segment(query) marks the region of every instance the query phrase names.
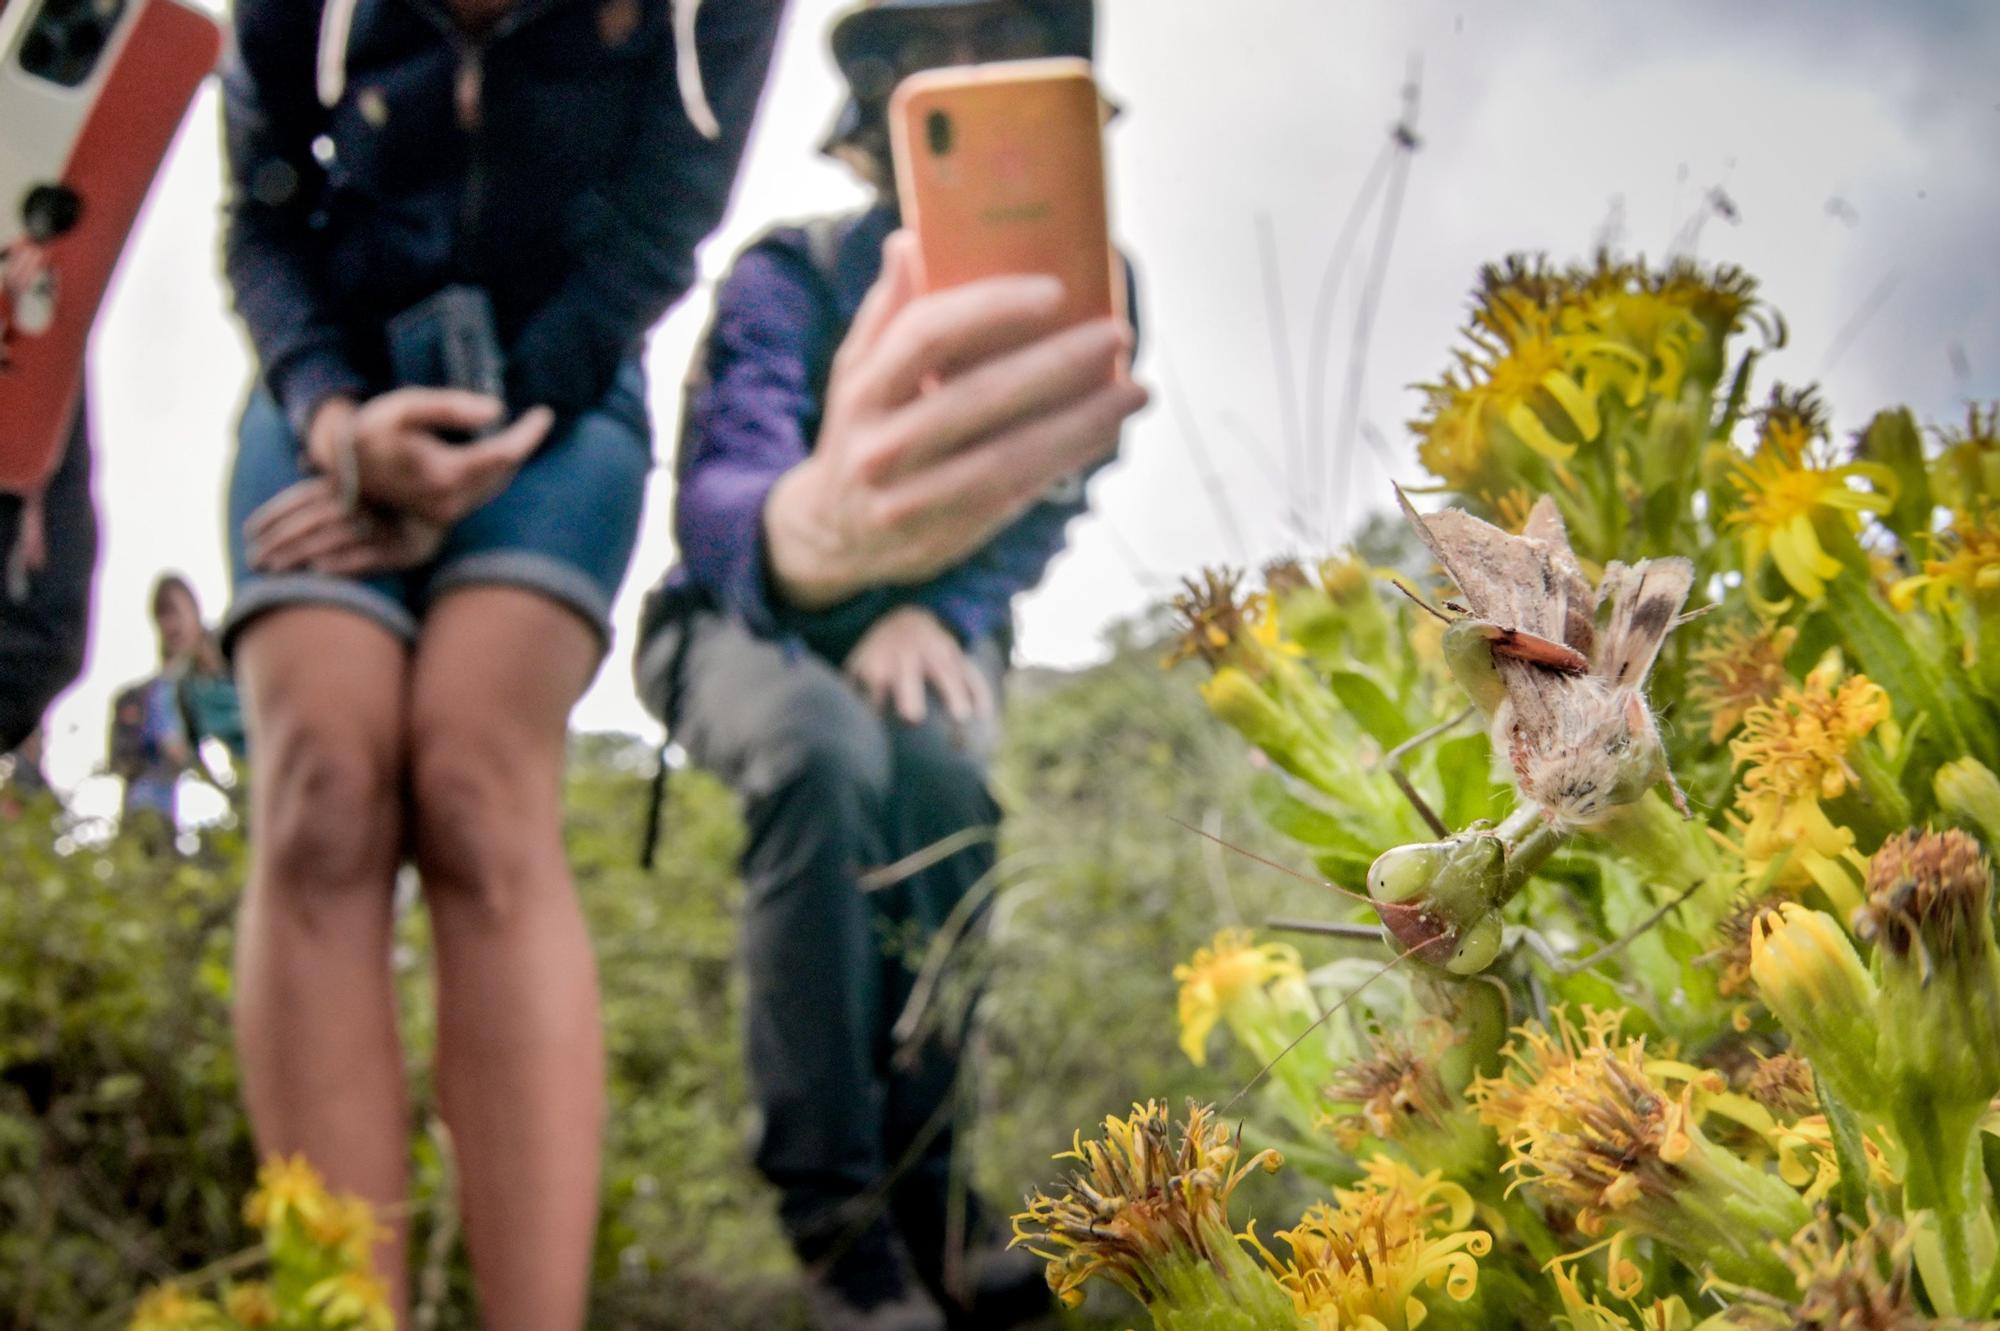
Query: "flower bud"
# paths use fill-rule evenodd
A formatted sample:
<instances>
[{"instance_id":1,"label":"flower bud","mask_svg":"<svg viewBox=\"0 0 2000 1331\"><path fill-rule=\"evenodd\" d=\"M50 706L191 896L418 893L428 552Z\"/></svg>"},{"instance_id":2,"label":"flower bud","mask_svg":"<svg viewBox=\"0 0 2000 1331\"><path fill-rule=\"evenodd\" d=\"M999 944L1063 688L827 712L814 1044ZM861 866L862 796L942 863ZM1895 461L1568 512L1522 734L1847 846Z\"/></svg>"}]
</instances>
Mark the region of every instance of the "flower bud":
<instances>
[{"instance_id":1,"label":"flower bud","mask_svg":"<svg viewBox=\"0 0 2000 1331\"><path fill-rule=\"evenodd\" d=\"M1917 1094L1979 1108L2000 1092L2000 963L1991 916L1991 870L1978 844L1961 831L1940 832L1909 832L1886 841L1870 861L1868 903L1855 914L1856 935L1877 941L1882 991L1882 1070Z\"/></svg>"},{"instance_id":2,"label":"flower bud","mask_svg":"<svg viewBox=\"0 0 2000 1331\"><path fill-rule=\"evenodd\" d=\"M1879 1096L1875 1074L1877 993L1849 938L1831 916L1787 902L1757 918L1751 932L1751 973L1766 1004L1790 1033L1795 1045L1843 1102L1856 1109L1869 1107Z\"/></svg>"},{"instance_id":3,"label":"flower bud","mask_svg":"<svg viewBox=\"0 0 2000 1331\"><path fill-rule=\"evenodd\" d=\"M2000 778L1975 758L1965 757L1941 766L1934 777L1934 791L1941 807L1947 812L1976 826L1989 845L2000 845Z\"/></svg>"}]
</instances>

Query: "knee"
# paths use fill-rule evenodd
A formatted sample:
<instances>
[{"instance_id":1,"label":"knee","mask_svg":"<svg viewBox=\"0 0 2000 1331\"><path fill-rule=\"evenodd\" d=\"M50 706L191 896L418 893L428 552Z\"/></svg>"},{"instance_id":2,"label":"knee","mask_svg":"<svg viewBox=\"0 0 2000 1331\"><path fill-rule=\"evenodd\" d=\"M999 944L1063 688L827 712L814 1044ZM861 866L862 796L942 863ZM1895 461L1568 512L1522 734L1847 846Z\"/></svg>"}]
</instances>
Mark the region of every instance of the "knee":
<instances>
[{"instance_id":1,"label":"knee","mask_svg":"<svg viewBox=\"0 0 2000 1331\"><path fill-rule=\"evenodd\" d=\"M751 799L784 799L832 818L851 819L880 808L888 795L892 776L892 761L884 722L842 680L813 676L792 687L777 713L781 725L766 741L767 754L752 764Z\"/></svg>"},{"instance_id":2,"label":"knee","mask_svg":"<svg viewBox=\"0 0 2000 1331\"><path fill-rule=\"evenodd\" d=\"M511 919L539 868L534 839L544 824L555 825L560 804L559 772L547 773L548 759L506 736L504 723L489 717L484 725L462 724L450 718L418 718L412 733L411 781L415 861L433 912L449 915L462 906L494 923Z\"/></svg>"},{"instance_id":3,"label":"knee","mask_svg":"<svg viewBox=\"0 0 2000 1331\"><path fill-rule=\"evenodd\" d=\"M390 745L371 746L367 739L330 724L272 725L260 739L259 761L253 777L259 788L256 840L270 886L280 891L318 893L333 890L382 887L400 854L396 761Z\"/></svg>"},{"instance_id":4,"label":"knee","mask_svg":"<svg viewBox=\"0 0 2000 1331\"><path fill-rule=\"evenodd\" d=\"M991 795L983 763L951 742L943 726L929 725L918 728L901 728L896 747L896 785L905 797L919 801L931 816L926 821L957 828L997 823L1001 811Z\"/></svg>"}]
</instances>

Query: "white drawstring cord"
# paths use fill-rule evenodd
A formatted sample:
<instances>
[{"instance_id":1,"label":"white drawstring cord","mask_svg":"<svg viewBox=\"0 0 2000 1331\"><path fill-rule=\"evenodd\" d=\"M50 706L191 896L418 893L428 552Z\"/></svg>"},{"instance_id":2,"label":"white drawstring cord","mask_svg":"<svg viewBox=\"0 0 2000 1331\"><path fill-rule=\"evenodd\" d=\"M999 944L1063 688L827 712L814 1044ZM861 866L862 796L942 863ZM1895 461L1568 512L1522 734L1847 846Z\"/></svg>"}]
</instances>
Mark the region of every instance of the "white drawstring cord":
<instances>
[{"instance_id":1,"label":"white drawstring cord","mask_svg":"<svg viewBox=\"0 0 2000 1331\"><path fill-rule=\"evenodd\" d=\"M697 21L701 0L672 0L677 79L685 111L692 125L708 140L719 139L722 129L706 98L697 45ZM347 52L354 14L360 0L326 0L321 23L316 70L316 88L322 107L331 108L338 102L345 89Z\"/></svg>"},{"instance_id":2,"label":"white drawstring cord","mask_svg":"<svg viewBox=\"0 0 2000 1331\"><path fill-rule=\"evenodd\" d=\"M697 18L701 0L672 0L674 38L677 66L677 80L685 110L690 122L705 139L715 140L721 136L721 128L707 100L700 65L696 34Z\"/></svg>"},{"instance_id":3,"label":"white drawstring cord","mask_svg":"<svg viewBox=\"0 0 2000 1331\"><path fill-rule=\"evenodd\" d=\"M345 89L347 54L353 19L359 0L325 0L319 37L316 67L316 88L319 101L324 108L330 109L338 103Z\"/></svg>"}]
</instances>

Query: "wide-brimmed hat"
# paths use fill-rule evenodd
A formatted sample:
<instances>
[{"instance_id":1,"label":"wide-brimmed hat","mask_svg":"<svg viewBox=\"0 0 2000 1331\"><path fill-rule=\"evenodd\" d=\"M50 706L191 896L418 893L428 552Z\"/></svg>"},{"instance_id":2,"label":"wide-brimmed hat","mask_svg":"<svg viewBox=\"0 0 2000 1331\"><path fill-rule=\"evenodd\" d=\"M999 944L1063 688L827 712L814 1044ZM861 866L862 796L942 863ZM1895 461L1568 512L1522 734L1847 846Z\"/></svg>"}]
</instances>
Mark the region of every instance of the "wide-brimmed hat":
<instances>
[{"instance_id":1,"label":"wide-brimmed hat","mask_svg":"<svg viewBox=\"0 0 2000 1331\"><path fill-rule=\"evenodd\" d=\"M1095 0L862 0L837 19L830 35L834 58L848 84L849 96L822 146L828 152L851 140L866 124L866 103L881 104L894 77L893 60L897 49L928 16L950 10L1000 9L1012 5L1028 10L1047 25L1053 39L1051 54L1089 59L1094 55Z\"/></svg>"}]
</instances>

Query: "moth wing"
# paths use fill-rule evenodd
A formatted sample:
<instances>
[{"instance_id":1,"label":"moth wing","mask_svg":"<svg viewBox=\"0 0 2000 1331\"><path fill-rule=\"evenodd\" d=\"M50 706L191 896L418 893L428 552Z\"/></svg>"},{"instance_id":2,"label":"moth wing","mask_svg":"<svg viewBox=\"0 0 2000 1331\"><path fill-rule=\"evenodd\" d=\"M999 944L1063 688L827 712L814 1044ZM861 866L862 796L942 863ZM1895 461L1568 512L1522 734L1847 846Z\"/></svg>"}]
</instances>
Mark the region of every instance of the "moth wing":
<instances>
[{"instance_id":1,"label":"moth wing","mask_svg":"<svg viewBox=\"0 0 2000 1331\"><path fill-rule=\"evenodd\" d=\"M1571 546L1560 510L1552 496L1544 494L1535 503L1523 528L1522 536L1543 544L1553 575L1552 595L1557 599L1561 626L1560 641L1587 657L1593 654L1596 631L1595 624L1599 595L1584 574Z\"/></svg>"},{"instance_id":2,"label":"moth wing","mask_svg":"<svg viewBox=\"0 0 2000 1331\"><path fill-rule=\"evenodd\" d=\"M1608 565L1597 593L1608 607L1607 623L1594 660L1594 673L1614 686L1641 690L1667 635L1674 626L1695 581L1692 561L1679 557L1644 560L1630 566L1615 562Z\"/></svg>"},{"instance_id":3,"label":"moth wing","mask_svg":"<svg viewBox=\"0 0 2000 1331\"><path fill-rule=\"evenodd\" d=\"M1398 486L1397 499L1408 522L1459 589L1470 612L1478 619L1561 642L1561 618L1551 613L1542 590L1553 575L1542 544L1518 538L1457 508L1426 516L1418 513Z\"/></svg>"}]
</instances>

